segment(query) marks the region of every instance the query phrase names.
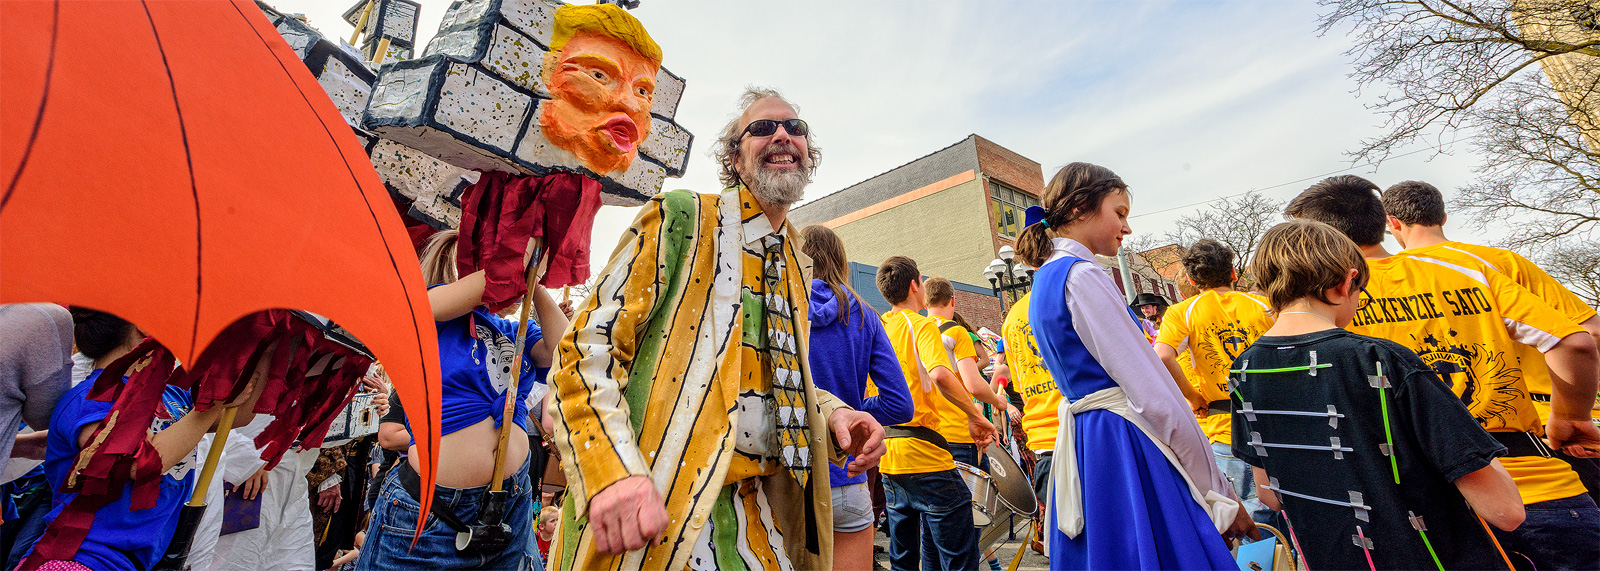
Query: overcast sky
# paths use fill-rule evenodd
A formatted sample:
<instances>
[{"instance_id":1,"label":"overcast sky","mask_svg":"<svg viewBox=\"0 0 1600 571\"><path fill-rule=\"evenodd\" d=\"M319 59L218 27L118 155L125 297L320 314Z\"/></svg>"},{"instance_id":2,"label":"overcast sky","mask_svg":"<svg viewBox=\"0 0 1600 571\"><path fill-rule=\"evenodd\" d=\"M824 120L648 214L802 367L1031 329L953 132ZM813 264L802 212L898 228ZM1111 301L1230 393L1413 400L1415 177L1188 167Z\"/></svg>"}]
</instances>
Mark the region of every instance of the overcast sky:
<instances>
[{"instance_id":1,"label":"overcast sky","mask_svg":"<svg viewBox=\"0 0 1600 571\"><path fill-rule=\"evenodd\" d=\"M1347 172L1366 176L1384 187L1408 178L1432 182L1452 198L1479 160L1463 145L1442 156L1422 146L1401 150L1414 154L1355 169L1343 153L1379 131L1380 117L1363 106L1376 94L1355 95L1344 30L1317 37L1318 6L1310 0L1069 1L857 1L645 0L634 12L665 51L665 66L688 81L677 120L697 137L685 178L667 180L667 187L709 192L721 189L707 149L716 132L733 116L735 100L745 85L774 86L798 104L824 154L808 199L823 196L949 145L975 133L1043 164L1045 180L1066 162L1089 161L1112 168L1132 186L1134 234L1163 234L1177 217L1205 206L1173 208L1259 188L1272 198L1288 199L1322 176ZM348 38L353 29L338 18L353 0L279 0L273 4L285 12L304 12L323 33ZM594 229L595 268L600 267L636 209L604 207ZM423 0L418 46L432 37L449 1ZM1454 238L1483 238L1454 219L1447 227Z\"/></svg>"}]
</instances>

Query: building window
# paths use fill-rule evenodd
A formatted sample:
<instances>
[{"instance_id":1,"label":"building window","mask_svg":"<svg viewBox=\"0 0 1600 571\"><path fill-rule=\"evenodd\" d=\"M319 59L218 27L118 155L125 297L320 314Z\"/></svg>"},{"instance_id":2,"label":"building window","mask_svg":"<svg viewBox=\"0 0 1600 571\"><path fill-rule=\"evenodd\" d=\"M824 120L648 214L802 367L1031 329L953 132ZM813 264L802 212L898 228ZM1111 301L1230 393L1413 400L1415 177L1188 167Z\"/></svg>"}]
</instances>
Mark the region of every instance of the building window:
<instances>
[{"instance_id":1,"label":"building window","mask_svg":"<svg viewBox=\"0 0 1600 571\"><path fill-rule=\"evenodd\" d=\"M1028 207L1040 204L1038 198L1030 194L1005 185L990 178L989 185L991 192L991 206L997 234L1014 239L1022 229L1024 221L1023 211Z\"/></svg>"}]
</instances>

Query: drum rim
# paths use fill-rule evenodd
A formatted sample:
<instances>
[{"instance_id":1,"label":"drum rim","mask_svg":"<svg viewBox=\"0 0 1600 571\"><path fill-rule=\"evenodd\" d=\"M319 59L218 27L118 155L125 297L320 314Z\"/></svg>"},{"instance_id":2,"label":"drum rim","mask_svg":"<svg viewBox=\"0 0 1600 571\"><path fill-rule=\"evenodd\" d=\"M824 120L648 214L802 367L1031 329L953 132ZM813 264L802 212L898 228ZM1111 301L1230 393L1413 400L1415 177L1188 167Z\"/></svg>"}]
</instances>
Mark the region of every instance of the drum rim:
<instances>
[{"instance_id":1,"label":"drum rim","mask_svg":"<svg viewBox=\"0 0 1600 571\"><path fill-rule=\"evenodd\" d=\"M996 461L996 456L1003 457L1003 462L1008 464L1007 469L1014 468L1023 481L1029 483L1027 497L1034 498L1030 479L1024 474L1020 464L996 444L992 443L984 452L992 464ZM1002 504L1018 514L1031 517L1037 514L1038 510L1037 499L1033 502L1029 509L1024 510L1015 505L1006 498L1006 494L1002 492L1001 486L996 482L997 497ZM997 480L988 471L976 470L987 476L993 481Z\"/></svg>"}]
</instances>

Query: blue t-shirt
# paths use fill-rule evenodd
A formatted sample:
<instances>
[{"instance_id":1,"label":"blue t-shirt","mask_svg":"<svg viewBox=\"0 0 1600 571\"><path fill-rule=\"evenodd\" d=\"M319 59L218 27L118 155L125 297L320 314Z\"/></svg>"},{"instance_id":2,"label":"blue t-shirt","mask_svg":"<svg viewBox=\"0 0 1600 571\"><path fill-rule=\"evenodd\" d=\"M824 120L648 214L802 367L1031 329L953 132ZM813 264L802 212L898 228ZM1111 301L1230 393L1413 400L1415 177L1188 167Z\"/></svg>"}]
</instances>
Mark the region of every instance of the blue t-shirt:
<instances>
[{"instance_id":1,"label":"blue t-shirt","mask_svg":"<svg viewBox=\"0 0 1600 571\"><path fill-rule=\"evenodd\" d=\"M447 435L492 417L497 427L502 421L505 390L509 386L511 362L515 353L516 321L501 318L480 307L471 313L449 321L437 323L442 381L441 402L441 435ZM525 342L514 422L527 433L527 398L535 384L544 384L549 369L533 367L531 355L532 347L542 339L542 333L537 324L530 320Z\"/></svg>"},{"instance_id":2,"label":"blue t-shirt","mask_svg":"<svg viewBox=\"0 0 1600 571\"><path fill-rule=\"evenodd\" d=\"M159 498L155 507L143 510L131 510L131 484L126 484L121 497L98 510L91 528L73 560L93 569L113 569L150 568L160 559L175 532L180 512L194 485L194 459L192 454L161 476ZM46 526L52 523L76 494L60 492L80 452L78 435L84 427L106 419L114 403L89 400L87 396L103 369L96 369L88 378L69 389L59 400L52 414L44 467L47 480L53 491L51 509L45 517ZM170 426L191 410L194 402L187 391L167 385L162 396L163 407L159 407L150 429L158 433Z\"/></svg>"}]
</instances>

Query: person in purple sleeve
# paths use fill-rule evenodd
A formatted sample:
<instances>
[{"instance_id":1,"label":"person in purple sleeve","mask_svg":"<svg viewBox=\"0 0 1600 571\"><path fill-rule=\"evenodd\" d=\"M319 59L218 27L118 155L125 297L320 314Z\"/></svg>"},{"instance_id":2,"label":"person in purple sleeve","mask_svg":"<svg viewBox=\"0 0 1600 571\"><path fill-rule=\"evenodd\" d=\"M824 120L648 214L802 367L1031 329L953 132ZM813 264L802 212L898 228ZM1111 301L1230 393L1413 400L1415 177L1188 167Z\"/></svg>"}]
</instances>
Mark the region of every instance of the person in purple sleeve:
<instances>
[{"instance_id":1,"label":"person in purple sleeve","mask_svg":"<svg viewBox=\"0 0 1600 571\"><path fill-rule=\"evenodd\" d=\"M810 366L816 386L833 394L853 408L867 412L885 427L911 421L914 409L906 383L893 349L876 314L849 285L847 256L841 239L824 225L812 225L800 230L804 239L802 252L812 260L812 281L809 298L811 330ZM834 515L834 570L870 569L872 564L874 509L865 474L850 478L844 468L830 465ZM876 396L867 396L870 377Z\"/></svg>"}]
</instances>

